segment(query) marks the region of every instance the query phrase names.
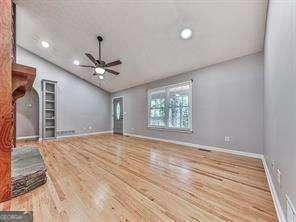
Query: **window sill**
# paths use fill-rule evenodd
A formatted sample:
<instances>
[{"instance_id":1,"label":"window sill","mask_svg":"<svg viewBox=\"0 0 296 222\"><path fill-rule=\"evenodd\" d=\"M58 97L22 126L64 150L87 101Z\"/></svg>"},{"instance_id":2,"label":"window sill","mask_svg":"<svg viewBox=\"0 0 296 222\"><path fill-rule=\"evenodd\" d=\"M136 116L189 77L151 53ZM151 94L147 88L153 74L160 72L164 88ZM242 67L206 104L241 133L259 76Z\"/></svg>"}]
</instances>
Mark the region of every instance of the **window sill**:
<instances>
[{"instance_id":1,"label":"window sill","mask_svg":"<svg viewBox=\"0 0 296 222\"><path fill-rule=\"evenodd\" d=\"M166 128L158 127L148 126L148 129L157 130L172 132L173 132L189 133L189 134L193 133L193 130L191 129L179 129L175 128L177 129L170 128Z\"/></svg>"}]
</instances>

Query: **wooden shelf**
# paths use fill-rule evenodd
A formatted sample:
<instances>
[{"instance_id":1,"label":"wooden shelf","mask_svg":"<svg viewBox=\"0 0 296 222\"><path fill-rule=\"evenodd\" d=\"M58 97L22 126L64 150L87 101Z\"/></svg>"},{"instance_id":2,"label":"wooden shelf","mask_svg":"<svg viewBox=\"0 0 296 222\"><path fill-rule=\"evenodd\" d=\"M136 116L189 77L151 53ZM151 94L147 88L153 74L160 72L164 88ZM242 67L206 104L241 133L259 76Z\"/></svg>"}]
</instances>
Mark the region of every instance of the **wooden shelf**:
<instances>
[{"instance_id":1,"label":"wooden shelf","mask_svg":"<svg viewBox=\"0 0 296 222\"><path fill-rule=\"evenodd\" d=\"M55 126L46 126L45 129L55 129Z\"/></svg>"},{"instance_id":2,"label":"wooden shelf","mask_svg":"<svg viewBox=\"0 0 296 222\"><path fill-rule=\"evenodd\" d=\"M43 108L44 106L43 115L43 139L48 139L57 137L56 136L56 87L57 82L48 80L42 80L43 100Z\"/></svg>"}]
</instances>

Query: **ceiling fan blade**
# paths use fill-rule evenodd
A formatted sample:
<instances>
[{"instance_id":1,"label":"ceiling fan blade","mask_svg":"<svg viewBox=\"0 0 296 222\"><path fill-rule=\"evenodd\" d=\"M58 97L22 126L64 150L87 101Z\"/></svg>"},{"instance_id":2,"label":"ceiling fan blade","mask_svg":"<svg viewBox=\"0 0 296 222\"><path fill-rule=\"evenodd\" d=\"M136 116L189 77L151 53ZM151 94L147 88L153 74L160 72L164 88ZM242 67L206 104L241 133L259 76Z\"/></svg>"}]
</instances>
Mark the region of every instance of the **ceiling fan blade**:
<instances>
[{"instance_id":1,"label":"ceiling fan blade","mask_svg":"<svg viewBox=\"0 0 296 222\"><path fill-rule=\"evenodd\" d=\"M115 61L114 61L106 64L105 67L108 67L115 66L123 63L119 60Z\"/></svg>"},{"instance_id":2,"label":"ceiling fan blade","mask_svg":"<svg viewBox=\"0 0 296 222\"><path fill-rule=\"evenodd\" d=\"M81 67L86 67L93 68L97 68L95 66L85 65L78 65Z\"/></svg>"},{"instance_id":3,"label":"ceiling fan blade","mask_svg":"<svg viewBox=\"0 0 296 222\"><path fill-rule=\"evenodd\" d=\"M90 54L89 53L85 53L85 54L97 67L99 64L95 58Z\"/></svg>"},{"instance_id":4,"label":"ceiling fan blade","mask_svg":"<svg viewBox=\"0 0 296 222\"><path fill-rule=\"evenodd\" d=\"M115 75L119 75L120 73L116 71L110 69L106 69L104 70Z\"/></svg>"}]
</instances>

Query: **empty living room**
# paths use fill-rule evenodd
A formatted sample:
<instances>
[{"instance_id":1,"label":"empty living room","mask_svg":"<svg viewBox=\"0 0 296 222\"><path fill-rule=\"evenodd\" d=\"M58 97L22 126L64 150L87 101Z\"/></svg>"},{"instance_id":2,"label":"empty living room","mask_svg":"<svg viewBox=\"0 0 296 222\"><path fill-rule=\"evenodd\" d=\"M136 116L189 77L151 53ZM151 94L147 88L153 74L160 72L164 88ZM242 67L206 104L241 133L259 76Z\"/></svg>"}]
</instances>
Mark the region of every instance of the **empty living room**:
<instances>
[{"instance_id":1,"label":"empty living room","mask_svg":"<svg viewBox=\"0 0 296 222\"><path fill-rule=\"evenodd\" d=\"M0 222L111 222L115 221L132 222L144 221L215 222L296 222L296 0L38 0L0 0Z\"/></svg>"}]
</instances>

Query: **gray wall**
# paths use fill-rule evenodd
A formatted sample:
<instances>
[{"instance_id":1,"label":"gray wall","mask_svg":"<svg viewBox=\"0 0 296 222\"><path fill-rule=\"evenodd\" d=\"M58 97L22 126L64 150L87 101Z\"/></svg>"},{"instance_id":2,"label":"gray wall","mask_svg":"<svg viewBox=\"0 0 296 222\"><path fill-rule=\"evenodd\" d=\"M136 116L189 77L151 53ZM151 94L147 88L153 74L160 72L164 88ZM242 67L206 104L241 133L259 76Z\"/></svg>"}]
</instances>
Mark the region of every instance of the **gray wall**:
<instances>
[{"instance_id":1,"label":"gray wall","mask_svg":"<svg viewBox=\"0 0 296 222\"><path fill-rule=\"evenodd\" d=\"M124 96L124 133L131 133L146 136L192 143L215 146L242 151L257 153L263 153L263 54L256 54L216 65L203 69L147 84L131 88L111 95L113 97L120 96ZM185 81L194 78L193 89L193 133L172 132L163 130L147 129L147 89ZM231 143L224 142L224 136L231 136Z\"/></svg>"},{"instance_id":2,"label":"gray wall","mask_svg":"<svg viewBox=\"0 0 296 222\"><path fill-rule=\"evenodd\" d=\"M81 79L51 63L41 58L18 46L17 49L17 62L26 65L32 66L37 68L37 75L33 86L39 96L39 107L42 107L41 90L41 80L44 79L57 81L57 127L58 131L65 130L75 130L77 134L104 131L109 131L111 126L110 121L111 116L110 111L110 94ZM42 117L42 113L40 108L39 119L39 126L41 131ZM28 132L21 132L25 135L28 135ZM19 116L18 120L22 121Z\"/></svg>"},{"instance_id":3,"label":"gray wall","mask_svg":"<svg viewBox=\"0 0 296 222\"><path fill-rule=\"evenodd\" d=\"M17 109L16 116L17 122L16 131L16 136L19 137L35 136L39 137L39 98L37 92L32 88L31 90L26 92L25 96L17 100L16 105L16 111Z\"/></svg>"},{"instance_id":4,"label":"gray wall","mask_svg":"<svg viewBox=\"0 0 296 222\"><path fill-rule=\"evenodd\" d=\"M296 207L296 114L296 1L292 0L282 1L269 0L269 5L267 27L265 46L265 59L264 104L265 132L264 151L265 157L268 163L273 179L281 198L283 208L287 207L284 198L286 192ZM282 173L281 184L280 186L276 179L276 169L280 169ZM274 167L271 166L274 161Z\"/></svg>"}]
</instances>

